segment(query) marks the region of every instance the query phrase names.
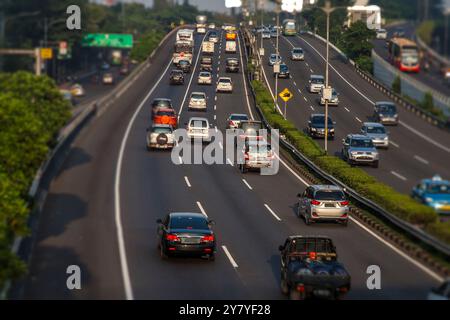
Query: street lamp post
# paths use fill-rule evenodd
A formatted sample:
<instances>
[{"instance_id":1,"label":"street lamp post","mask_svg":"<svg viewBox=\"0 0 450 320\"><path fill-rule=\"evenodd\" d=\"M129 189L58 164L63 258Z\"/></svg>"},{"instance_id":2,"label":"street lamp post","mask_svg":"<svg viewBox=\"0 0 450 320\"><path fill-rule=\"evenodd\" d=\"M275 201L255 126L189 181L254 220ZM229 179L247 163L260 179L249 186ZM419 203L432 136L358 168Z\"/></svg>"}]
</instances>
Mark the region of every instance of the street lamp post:
<instances>
[{"instance_id":1,"label":"street lamp post","mask_svg":"<svg viewBox=\"0 0 450 320\"><path fill-rule=\"evenodd\" d=\"M445 17L444 32L444 56L447 57L448 55L448 35L449 29L448 31L449 26L449 22L450 8L447 8L444 12Z\"/></svg>"},{"instance_id":2,"label":"street lamp post","mask_svg":"<svg viewBox=\"0 0 450 320\"><path fill-rule=\"evenodd\" d=\"M276 28L277 33L276 40L276 57L275 64L277 65L277 69L275 70L279 71L279 66L280 62L278 58L279 56L279 17L281 9L281 5L280 1L277 1L277 3L276 14L277 14L276 18L277 30ZM275 111L278 105L278 73L275 73Z\"/></svg>"}]
</instances>

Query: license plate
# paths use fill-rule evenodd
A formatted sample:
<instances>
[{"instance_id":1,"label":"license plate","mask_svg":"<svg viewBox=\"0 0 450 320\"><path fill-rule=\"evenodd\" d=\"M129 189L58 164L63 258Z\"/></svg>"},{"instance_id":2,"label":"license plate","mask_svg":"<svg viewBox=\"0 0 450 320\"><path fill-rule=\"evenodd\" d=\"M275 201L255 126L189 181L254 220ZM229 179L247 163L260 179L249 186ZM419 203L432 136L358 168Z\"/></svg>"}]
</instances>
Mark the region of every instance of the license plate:
<instances>
[{"instance_id":1,"label":"license plate","mask_svg":"<svg viewBox=\"0 0 450 320\"><path fill-rule=\"evenodd\" d=\"M447 206L443 206L442 205L441 210L445 210L448 211L446 210L450 211L450 205L445 205Z\"/></svg>"},{"instance_id":2,"label":"license plate","mask_svg":"<svg viewBox=\"0 0 450 320\"><path fill-rule=\"evenodd\" d=\"M181 241L183 244L196 244L200 243L200 242L199 238L182 238Z\"/></svg>"},{"instance_id":3,"label":"license plate","mask_svg":"<svg viewBox=\"0 0 450 320\"><path fill-rule=\"evenodd\" d=\"M335 206L335 205L331 203L327 203L326 202L325 207L330 208L334 208Z\"/></svg>"},{"instance_id":4,"label":"license plate","mask_svg":"<svg viewBox=\"0 0 450 320\"><path fill-rule=\"evenodd\" d=\"M317 289L313 291L315 293L313 294L317 296L321 296L323 297L328 296L330 295L330 291L328 290L321 289Z\"/></svg>"}]
</instances>

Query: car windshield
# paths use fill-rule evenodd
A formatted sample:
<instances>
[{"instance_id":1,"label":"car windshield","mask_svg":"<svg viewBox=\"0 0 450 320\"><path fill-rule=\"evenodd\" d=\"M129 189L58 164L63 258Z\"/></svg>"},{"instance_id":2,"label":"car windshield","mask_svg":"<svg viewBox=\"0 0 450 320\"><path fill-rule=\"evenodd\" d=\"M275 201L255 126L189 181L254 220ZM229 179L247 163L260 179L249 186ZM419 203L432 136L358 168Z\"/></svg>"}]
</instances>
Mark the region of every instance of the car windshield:
<instances>
[{"instance_id":1,"label":"car windshield","mask_svg":"<svg viewBox=\"0 0 450 320\"><path fill-rule=\"evenodd\" d=\"M192 127L196 127L207 128L208 126L207 122L203 120L191 120L190 122L190 126Z\"/></svg>"},{"instance_id":2,"label":"car windshield","mask_svg":"<svg viewBox=\"0 0 450 320\"><path fill-rule=\"evenodd\" d=\"M324 79L322 78L315 77L311 78L311 83L319 84L323 84L324 83Z\"/></svg>"},{"instance_id":3,"label":"car windshield","mask_svg":"<svg viewBox=\"0 0 450 320\"><path fill-rule=\"evenodd\" d=\"M287 65L280 65L280 71L284 72L288 71L288 69Z\"/></svg>"},{"instance_id":4,"label":"car windshield","mask_svg":"<svg viewBox=\"0 0 450 320\"><path fill-rule=\"evenodd\" d=\"M243 121L248 120L248 119L247 115L232 115L230 118L231 120L236 121Z\"/></svg>"},{"instance_id":5,"label":"car windshield","mask_svg":"<svg viewBox=\"0 0 450 320\"><path fill-rule=\"evenodd\" d=\"M317 124L324 124L325 122L325 116L316 116L312 118L312 123ZM333 125L333 123L330 117L328 117L328 125Z\"/></svg>"},{"instance_id":6,"label":"car windshield","mask_svg":"<svg viewBox=\"0 0 450 320\"><path fill-rule=\"evenodd\" d=\"M207 220L206 219L202 217L182 216L174 216L176 217L171 217L170 222L169 228L174 229L190 229L203 230L207 230L209 229Z\"/></svg>"},{"instance_id":7,"label":"car windshield","mask_svg":"<svg viewBox=\"0 0 450 320\"><path fill-rule=\"evenodd\" d=\"M160 134L158 133L172 133L172 129L168 127L154 127L152 130L152 132Z\"/></svg>"},{"instance_id":8,"label":"car windshield","mask_svg":"<svg viewBox=\"0 0 450 320\"><path fill-rule=\"evenodd\" d=\"M192 94L191 97L193 99L199 100L201 99L205 99L205 96L202 94Z\"/></svg>"},{"instance_id":9,"label":"car windshield","mask_svg":"<svg viewBox=\"0 0 450 320\"><path fill-rule=\"evenodd\" d=\"M373 127L369 126L367 128L366 126L367 132L367 133L382 134L384 134L386 132L384 127L378 126Z\"/></svg>"},{"instance_id":10,"label":"car windshield","mask_svg":"<svg viewBox=\"0 0 450 320\"><path fill-rule=\"evenodd\" d=\"M328 239L314 239L296 239L292 241L292 246L290 251L298 253L307 254L310 252L329 253L335 253L331 241Z\"/></svg>"},{"instance_id":11,"label":"car windshield","mask_svg":"<svg viewBox=\"0 0 450 320\"><path fill-rule=\"evenodd\" d=\"M218 80L220 81L218 82L223 83L231 83L231 80L229 79L222 79L224 78Z\"/></svg>"},{"instance_id":12,"label":"car windshield","mask_svg":"<svg viewBox=\"0 0 450 320\"><path fill-rule=\"evenodd\" d=\"M304 53L303 52L303 50L301 49L293 49L293 53L300 54Z\"/></svg>"},{"instance_id":13,"label":"car windshield","mask_svg":"<svg viewBox=\"0 0 450 320\"><path fill-rule=\"evenodd\" d=\"M153 103L154 106L171 106L171 105L170 101L166 100L155 100Z\"/></svg>"},{"instance_id":14,"label":"car windshield","mask_svg":"<svg viewBox=\"0 0 450 320\"><path fill-rule=\"evenodd\" d=\"M206 57L202 58L201 63L211 63L212 61L212 59L210 58L204 58Z\"/></svg>"},{"instance_id":15,"label":"car windshield","mask_svg":"<svg viewBox=\"0 0 450 320\"><path fill-rule=\"evenodd\" d=\"M450 185L442 183L434 183L427 186L427 193L436 194L450 194Z\"/></svg>"},{"instance_id":16,"label":"car windshield","mask_svg":"<svg viewBox=\"0 0 450 320\"><path fill-rule=\"evenodd\" d=\"M182 75L182 71L181 70L179 71L174 71L173 70L172 75Z\"/></svg>"},{"instance_id":17,"label":"car windshield","mask_svg":"<svg viewBox=\"0 0 450 320\"><path fill-rule=\"evenodd\" d=\"M189 62L186 60L180 60L179 63L181 65L189 65Z\"/></svg>"},{"instance_id":18,"label":"car windshield","mask_svg":"<svg viewBox=\"0 0 450 320\"><path fill-rule=\"evenodd\" d=\"M262 129L262 124L260 123L243 123L241 127L243 131L247 134L252 135L256 135L258 134L258 130Z\"/></svg>"},{"instance_id":19,"label":"car windshield","mask_svg":"<svg viewBox=\"0 0 450 320\"><path fill-rule=\"evenodd\" d=\"M369 148L373 148L373 144L372 140L368 139L354 139L351 141L351 145L352 147Z\"/></svg>"},{"instance_id":20,"label":"car windshield","mask_svg":"<svg viewBox=\"0 0 450 320\"><path fill-rule=\"evenodd\" d=\"M236 59L228 59L227 62L229 65L236 65L238 64L238 60Z\"/></svg>"},{"instance_id":21,"label":"car windshield","mask_svg":"<svg viewBox=\"0 0 450 320\"><path fill-rule=\"evenodd\" d=\"M175 112L170 110L159 110L157 113L158 116L175 116Z\"/></svg>"},{"instance_id":22,"label":"car windshield","mask_svg":"<svg viewBox=\"0 0 450 320\"><path fill-rule=\"evenodd\" d=\"M266 152L270 151L270 145L263 143L261 144L252 144L248 145L247 151L250 153L268 153Z\"/></svg>"},{"instance_id":23,"label":"car windshield","mask_svg":"<svg viewBox=\"0 0 450 320\"><path fill-rule=\"evenodd\" d=\"M392 114L396 113L396 107L393 105L387 104L383 104L385 105L378 105L378 109L380 113L385 113Z\"/></svg>"},{"instance_id":24,"label":"car windshield","mask_svg":"<svg viewBox=\"0 0 450 320\"><path fill-rule=\"evenodd\" d=\"M202 77L210 77L210 73L206 72L200 72L199 76L200 75Z\"/></svg>"},{"instance_id":25,"label":"car windshield","mask_svg":"<svg viewBox=\"0 0 450 320\"><path fill-rule=\"evenodd\" d=\"M334 190L326 191L328 190L320 190L316 192L314 196L314 199L319 200L339 201L341 201L345 200L345 196L343 192L342 191Z\"/></svg>"}]
</instances>

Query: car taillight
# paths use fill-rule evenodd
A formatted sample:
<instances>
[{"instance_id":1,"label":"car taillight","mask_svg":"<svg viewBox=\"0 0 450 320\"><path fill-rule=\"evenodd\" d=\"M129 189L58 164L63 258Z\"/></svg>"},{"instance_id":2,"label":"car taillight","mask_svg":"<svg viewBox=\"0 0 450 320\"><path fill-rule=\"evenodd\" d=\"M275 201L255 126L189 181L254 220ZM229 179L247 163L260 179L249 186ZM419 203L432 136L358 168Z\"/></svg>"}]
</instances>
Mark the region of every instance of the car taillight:
<instances>
[{"instance_id":1,"label":"car taillight","mask_svg":"<svg viewBox=\"0 0 450 320\"><path fill-rule=\"evenodd\" d=\"M322 203L316 200L311 200L310 204L311 203L313 205L319 205Z\"/></svg>"},{"instance_id":2,"label":"car taillight","mask_svg":"<svg viewBox=\"0 0 450 320\"><path fill-rule=\"evenodd\" d=\"M204 235L201 239L201 242L213 242L214 240L214 235L207 235L205 237Z\"/></svg>"},{"instance_id":3,"label":"car taillight","mask_svg":"<svg viewBox=\"0 0 450 320\"><path fill-rule=\"evenodd\" d=\"M250 154L246 153L244 155L245 160L248 160L249 159L249 155Z\"/></svg>"},{"instance_id":4,"label":"car taillight","mask_svg":"<svg viewBox=\"0 0 450 320\"><path fill-rule=\"evenodd\" d=\"M231 120L230 119L229 124L230 126L234 126L235 125L233 121Z\"/></svg>"},{"instance_id":5,"label":"car taillight","mask_svg":"<svg viewBox=\"0 0 450 320\"><path fill-rule=\"evenodd\" d=\"M316 258L316 252L310 252L309 254L309 258L312 260L315 260Z\"/></svg>"},{"instance_id":6,"label":"car taillight","mask_svg":"<svg viewBox=\"0 0 450 320\"><path fill-rule=\"evenodd\" d=\"M180 240L180 239L177 235L171 234L167 234L166 236L166 240L175 242L179 242Z\"/></svg>"},{"instance_id":7,"label":"car taillight","mask_svg":"<svg viewBox=\"0 0 450 320\"><path fill-rule=\"evenodd\" d=\"M339 205L343 206L347 206L349 203L349 201L343 201L339 203L341 204Z\"/></svg>"}]
</instances>

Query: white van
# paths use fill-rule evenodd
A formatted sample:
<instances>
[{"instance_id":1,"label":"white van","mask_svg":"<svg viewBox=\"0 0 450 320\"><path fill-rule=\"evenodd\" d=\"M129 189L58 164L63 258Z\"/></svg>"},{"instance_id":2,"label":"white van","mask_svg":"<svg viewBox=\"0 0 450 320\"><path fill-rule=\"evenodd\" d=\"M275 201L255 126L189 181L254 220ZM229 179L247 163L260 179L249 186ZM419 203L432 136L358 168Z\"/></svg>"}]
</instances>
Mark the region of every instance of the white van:
<instances>
[{"instance_id":1,"label":"white van","mask_svg":"<svg viewBox=\"0 0 450 320\"><path fill-rule=\"evenodd\" d=\"M226 53L236 53L236 41L226 41L226 45L225 50Z\"/></svg>"}]
</instances>

